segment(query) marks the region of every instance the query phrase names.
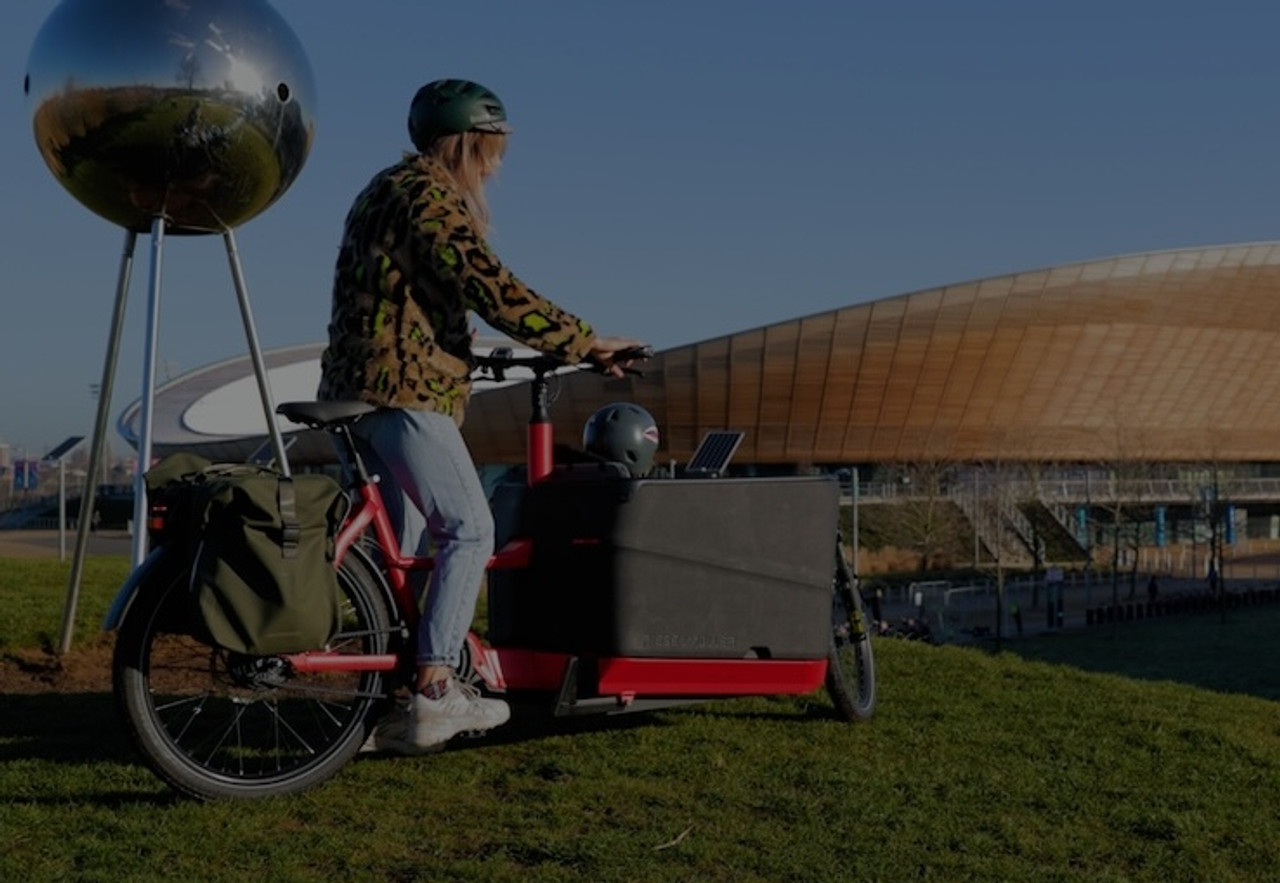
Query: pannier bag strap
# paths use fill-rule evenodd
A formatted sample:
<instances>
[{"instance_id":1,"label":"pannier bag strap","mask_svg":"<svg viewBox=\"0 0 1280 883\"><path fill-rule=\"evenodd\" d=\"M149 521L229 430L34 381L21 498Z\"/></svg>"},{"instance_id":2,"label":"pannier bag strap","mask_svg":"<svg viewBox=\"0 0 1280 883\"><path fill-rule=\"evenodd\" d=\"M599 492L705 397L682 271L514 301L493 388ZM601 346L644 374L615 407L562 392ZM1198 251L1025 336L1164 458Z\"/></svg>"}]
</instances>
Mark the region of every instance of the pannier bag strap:
<instances>
[{"instance_id":1,"label":"pannier bag strap","mask_svg":"<svg viewBox=\"0 0 1280 883\"><path fill-rule=\"evenodd\" d=\"M298 519L295 489L291 478L282 476L278 482L278 495L279 509L282 521L282 558L296 558L301 534L300 524Z\"/></svg>"}]
</instances>

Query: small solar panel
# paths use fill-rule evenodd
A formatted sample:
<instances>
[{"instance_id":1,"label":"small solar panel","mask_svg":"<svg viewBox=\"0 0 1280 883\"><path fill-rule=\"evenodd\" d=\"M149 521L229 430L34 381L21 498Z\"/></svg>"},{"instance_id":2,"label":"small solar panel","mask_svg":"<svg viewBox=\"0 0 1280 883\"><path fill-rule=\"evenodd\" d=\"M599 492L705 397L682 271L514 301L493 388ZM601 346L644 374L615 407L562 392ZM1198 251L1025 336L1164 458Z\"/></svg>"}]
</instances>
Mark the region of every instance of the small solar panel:
<instances>
[{"instance_id":1,"label":"small solar panel","mask_svg":"<svg viewBox=\"0 0 1280 883\"><path fill-rule=\"evenodd\" d=\"M744 432L738 431L717 430L709 432L704 436L686 467L686 474L702 476L719 476L728 465L744 436Z\"/></svg>"},{"instance_id":2,"label":"small solar panel","mask_svg":"<svg viewBox=\"0 0 1280 883\"><path fill-rule=\"evenodd\" d=\"M65 457L78 447L84 439L84 436L70 436L44 456L43 460L49 462L55 462Z\"/></svg>"}]
</instances>

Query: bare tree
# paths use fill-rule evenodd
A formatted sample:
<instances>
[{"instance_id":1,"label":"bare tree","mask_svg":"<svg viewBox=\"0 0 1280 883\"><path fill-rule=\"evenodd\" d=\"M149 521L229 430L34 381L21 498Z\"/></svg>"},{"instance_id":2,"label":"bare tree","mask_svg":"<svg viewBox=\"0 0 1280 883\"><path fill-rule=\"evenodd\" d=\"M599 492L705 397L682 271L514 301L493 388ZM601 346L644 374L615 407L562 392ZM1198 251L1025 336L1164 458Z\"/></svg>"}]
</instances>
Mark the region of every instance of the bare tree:
<instances>
[{"instance_id":1,"label":"bare tree","mask_svg":"<svg viewBox=\"0 0 1280 883\"><path fill-rule=\"evenodd\" d=\"M1034 562L1039 556L1031 547L1037 543L1031 526L1021 515L1019 507L1029 493L1029 472L1026 464L1011 462L1002 458L995 458L979 465L981 493L977 502L976 511L982 525L980 529L990 556L996 587L996 649L1002 645L1004 631L1003 627L1005 612L1009 607L1007 597L1007 570L1013 562L1026 560L1026 554L1030 551Z\"/></svg>"},{"instance_id":2,"label":"bare tree","mask_svg":"<svg viewBox=\"0 0 1280 883\"><path fill-rule=\"evenodd\" d=\"M944 458L896 465L887 470L886 478L895 488L896 503L886 511L889 533L893 536L895 545L911 549L919 571L925 572L963 547L964 535L963 523L951 498L951 490L957 477L957 464Z\"/></svg>"},{"instance_id":3,"label":"bare tree","mask_svg":"<svg viewBox=\"0 0 1280 883\"><path fill-rule=\"evenodd\" d=\"M1109 542L1111 554L1112 605L1118 607L1120 577L1128 558L1128 600L1136 596L1142 537L1143 518L1148 490L1155 467L1145 448L1143 433L1128 426L1119 412L1112 414L1108 444L1109 456L1100 465L1105 469L1107 477L1100 491L1099 504L1108 515Z\"/></svg>"}]
</instances>

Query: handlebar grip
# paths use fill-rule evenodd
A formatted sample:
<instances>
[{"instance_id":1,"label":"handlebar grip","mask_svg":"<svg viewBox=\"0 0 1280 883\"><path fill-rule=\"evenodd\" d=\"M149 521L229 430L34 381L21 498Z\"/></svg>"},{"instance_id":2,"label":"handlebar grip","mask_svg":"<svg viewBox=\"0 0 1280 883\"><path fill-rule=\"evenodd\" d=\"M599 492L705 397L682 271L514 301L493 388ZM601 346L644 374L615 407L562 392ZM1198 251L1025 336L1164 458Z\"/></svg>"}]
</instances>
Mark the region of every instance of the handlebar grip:
<instances>
[{"instance_id":1,"label":"handlebar grip","mask_svg":"<svg viewBox=\"0 0 1280 883\"><path fill-rule=\"evenodd\" d=\"M616 351L613 355L612 362L640 361L649 359L654 356L655 352L654 348L650 345L645 344Z\"/></svg>"}]
</instances>

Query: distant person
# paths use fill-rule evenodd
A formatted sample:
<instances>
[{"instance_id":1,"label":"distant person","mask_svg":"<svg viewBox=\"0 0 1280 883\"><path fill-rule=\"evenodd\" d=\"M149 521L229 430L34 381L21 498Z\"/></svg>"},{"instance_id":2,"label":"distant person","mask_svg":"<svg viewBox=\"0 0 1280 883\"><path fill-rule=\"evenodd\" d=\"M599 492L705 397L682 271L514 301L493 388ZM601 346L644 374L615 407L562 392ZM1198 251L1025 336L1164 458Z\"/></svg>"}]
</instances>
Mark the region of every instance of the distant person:
<instances>
[{"instance_id":1,"label":"distant person","mask_svg":"<svg viewBox=\"0 0 1280 883\"><path fill-rule=\"evenodd\" d=\"M1147 587L1147 594L1150 603L1155 603L1159 594L1159 589L1158 582L1154 574L1152 575L1149 580Z\"/></svg>"},{"instance_id":2,"label":"distant person","mask_svg":"<svg viewBox=\"0 0 1280 883\"><path fill-rule=\"evenodd\" d=\"M884 593L883 586L877 583L872 589L870 601L873 619L877 622L883 620L883 603Z\"/></svg>"}]
</instances>

